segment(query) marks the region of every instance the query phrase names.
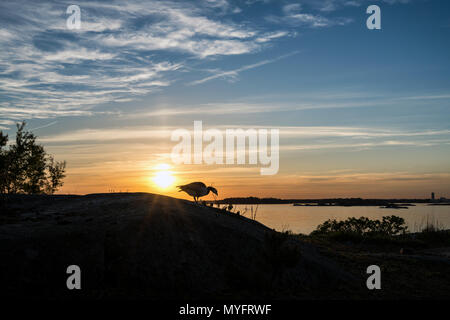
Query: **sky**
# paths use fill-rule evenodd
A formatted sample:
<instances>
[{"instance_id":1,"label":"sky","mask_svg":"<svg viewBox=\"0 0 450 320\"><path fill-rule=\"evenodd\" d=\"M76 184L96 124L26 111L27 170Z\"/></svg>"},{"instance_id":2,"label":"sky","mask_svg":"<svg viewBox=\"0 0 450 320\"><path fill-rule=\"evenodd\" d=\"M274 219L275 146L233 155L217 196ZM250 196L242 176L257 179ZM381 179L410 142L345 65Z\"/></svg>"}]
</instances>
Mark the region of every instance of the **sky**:
<instances>
[{"instance_id":1,"label":"sky","mask_svg":"<svg viewBox=\"0 0 450 320\"><path fill-rule=\"evenodd\" d=\"M219 198L252 196L290 198L361 197L372 198L428 198L431 192L450 198L450 41L450 2L435 0L363 0L285 1L281 0L117 1L40 1L2 0L0 7L0 129L14 138L15 124L23 120L56 159L67 161L67 178L59 193L82 194L97 192L151 192L187 198L176 190L176 185L196 181L201 181L218 188ZM173 164L170 153L175 144L170 135L177 129L193 130L194 121L202 121L204 129L252 128L276 128L280 131L279 171L276 175L262 176L258 165L238 165ZM381 30L369 30L366 25L368 6L374 4L381 8ZM80 7L80 29L69 29L66 22L72 13L65 12L70 4ZM171 177L168 187L157 181L162 177Z\"/></svg>"}]
</instances>

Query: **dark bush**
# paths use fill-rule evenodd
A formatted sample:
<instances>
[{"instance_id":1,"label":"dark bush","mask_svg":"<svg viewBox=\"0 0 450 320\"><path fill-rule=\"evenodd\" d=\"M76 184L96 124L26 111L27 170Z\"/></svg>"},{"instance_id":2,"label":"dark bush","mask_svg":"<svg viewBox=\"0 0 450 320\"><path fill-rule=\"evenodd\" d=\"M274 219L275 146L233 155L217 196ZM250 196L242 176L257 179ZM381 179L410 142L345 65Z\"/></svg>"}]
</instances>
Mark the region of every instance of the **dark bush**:
<instances>
[{"instance_id":1,"label":"dark bush","mask_svg":"<svg viewBox=\"0 0 450 320\"><path fill-rule=\"evenodd\" d=\"M356 218L352 217L342 221L332 220L328 220L318 226L316 230L311 233L311 235L340 235L344 237L352 237L359 238L362 236L387 236L389 237L407 232L407 227L403 218L396 216L384 216L381 221L379 220L372 220L365 217Z\"/></svg>"}]
</instances>

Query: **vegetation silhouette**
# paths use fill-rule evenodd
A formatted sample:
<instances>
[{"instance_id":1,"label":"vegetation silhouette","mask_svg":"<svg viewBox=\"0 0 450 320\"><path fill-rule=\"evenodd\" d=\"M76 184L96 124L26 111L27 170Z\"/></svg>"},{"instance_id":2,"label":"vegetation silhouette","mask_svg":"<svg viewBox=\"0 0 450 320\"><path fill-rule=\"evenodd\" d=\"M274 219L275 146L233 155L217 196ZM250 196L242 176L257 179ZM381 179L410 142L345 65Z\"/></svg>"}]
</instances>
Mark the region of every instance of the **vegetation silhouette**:
<instances>
[{"instance_id":1,"label":"vegetation silhouette","mask_svg":"<svg viewBox=\"0 0 450 320\"><path fill-rule=\"evenodd\" d=\"M53 156L47 154L43 146L36 142L36 136L31 132L25 130L26 122L17 123L17 130L15 139L15 143L8 146L8 136L1 131L0 132L0 194L53 194L62 186L65 173L66 161L59 162L54 160Z\"/></svg>"},{"instance_id":2,"label":"vegetation silhouette","mask_svg":"<svg viewBox=\"0 0 450 320\"><path fill-rule=\"evenodd\" d=\"M393 215L391 216L384 216L381 221L376 219L374 220L364 217L357 218L351 217L344 221L328 220L318 226L316 230L312 233L313 235L322 234L338 233L351 234L355 234L359 236L381 235L392 236L402 233L406 233L407 227L403 218Z\"/></svg>"}]
</instances>

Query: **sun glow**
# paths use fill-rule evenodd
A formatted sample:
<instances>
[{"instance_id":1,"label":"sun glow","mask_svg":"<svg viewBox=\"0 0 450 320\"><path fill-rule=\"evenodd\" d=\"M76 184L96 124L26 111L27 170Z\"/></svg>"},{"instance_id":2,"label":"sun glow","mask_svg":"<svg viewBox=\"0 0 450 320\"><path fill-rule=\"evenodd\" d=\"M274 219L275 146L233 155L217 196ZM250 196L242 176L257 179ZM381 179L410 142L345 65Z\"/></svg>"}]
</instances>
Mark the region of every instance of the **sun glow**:
<instances>
[{"instance_id":1,"label":"sun glow","mask_svg":"<svg viewBox=\"0 0 450 320\"><path fill-rule=\"evenodd\" d=\"M158 171L154 174L153 181L159 188L165 189L171 186L175 181L176 180L173 174L170 170L169 171L170 167L168 164L161 164L154 168Z\"/></svg>"}]
</instances>

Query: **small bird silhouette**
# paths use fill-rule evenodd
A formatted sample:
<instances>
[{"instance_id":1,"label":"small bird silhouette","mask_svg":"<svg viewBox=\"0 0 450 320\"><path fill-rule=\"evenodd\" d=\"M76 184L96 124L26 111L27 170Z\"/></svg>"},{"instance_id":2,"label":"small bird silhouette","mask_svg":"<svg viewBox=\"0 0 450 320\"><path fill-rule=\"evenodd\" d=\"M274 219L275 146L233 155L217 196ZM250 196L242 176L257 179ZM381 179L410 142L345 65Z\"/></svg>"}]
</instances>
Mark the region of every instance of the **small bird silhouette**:
<instances>
[{"instance_id":1,"label":"small bird silhouette","mask_svg":"<svg viewBox=\"0 0 450 320\"><path fill-rule=\"evenodd\" d=\"M177 186L180 189L179 192L183 191L193 197L195 202L197 203L198 199L199 198L208 195L210 191L217 195L219 195L217 191L214 187L210 186L207 187L203 182L194 182L185 185Z\"/></svg>"}]
</instances>

